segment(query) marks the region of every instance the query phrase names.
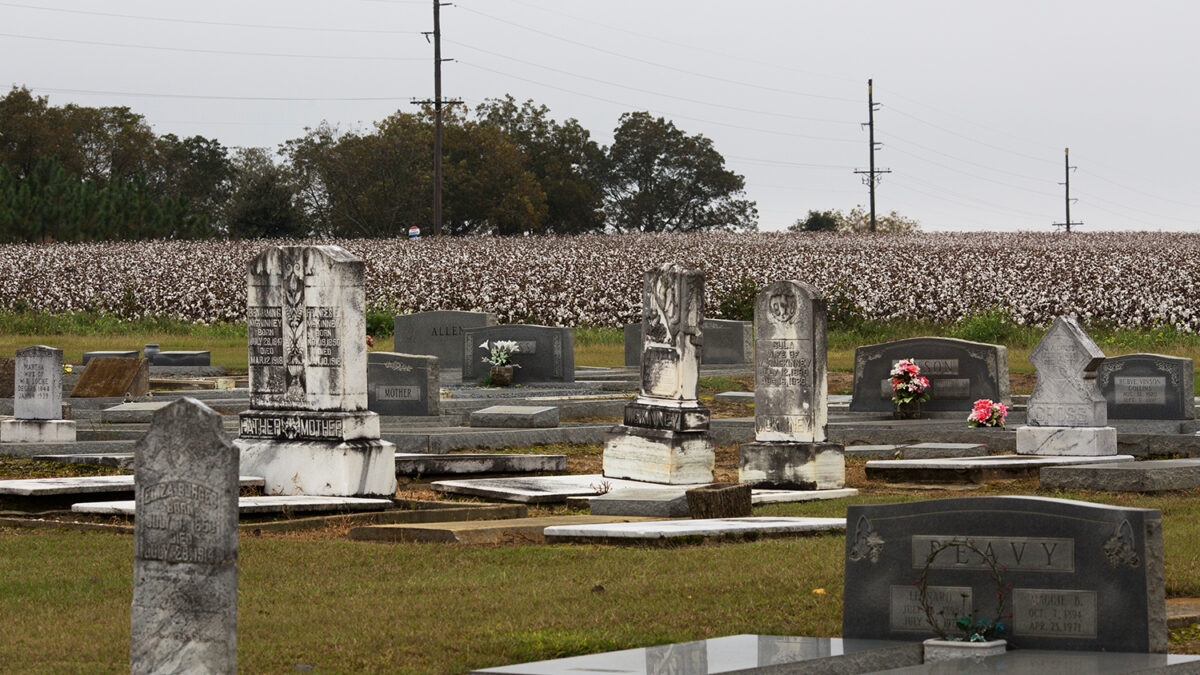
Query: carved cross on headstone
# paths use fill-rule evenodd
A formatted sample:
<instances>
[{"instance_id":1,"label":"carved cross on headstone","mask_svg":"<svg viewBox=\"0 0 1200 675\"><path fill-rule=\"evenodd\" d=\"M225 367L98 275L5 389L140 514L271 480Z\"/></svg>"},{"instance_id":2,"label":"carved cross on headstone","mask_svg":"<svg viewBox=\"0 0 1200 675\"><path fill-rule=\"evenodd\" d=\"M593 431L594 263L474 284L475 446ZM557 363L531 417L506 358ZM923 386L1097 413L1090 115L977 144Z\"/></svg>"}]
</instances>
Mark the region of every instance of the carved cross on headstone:
<instances>
[{"instance_id":1,"label":"carved cross on headstone","mask_svg":"<svg viewBox=\"0 0 1200 675\"><path fill-rule=\"evenodd\" d=\"M1034 426L1102 427L1107 424L1106 402L1097 385L1096 372L1106 356L1082 328L1074 317L1060 315L1030 354L1029 360L1037 369L1037 381L1028 405L1028 422Z\"/></svg>"}]
</instances>

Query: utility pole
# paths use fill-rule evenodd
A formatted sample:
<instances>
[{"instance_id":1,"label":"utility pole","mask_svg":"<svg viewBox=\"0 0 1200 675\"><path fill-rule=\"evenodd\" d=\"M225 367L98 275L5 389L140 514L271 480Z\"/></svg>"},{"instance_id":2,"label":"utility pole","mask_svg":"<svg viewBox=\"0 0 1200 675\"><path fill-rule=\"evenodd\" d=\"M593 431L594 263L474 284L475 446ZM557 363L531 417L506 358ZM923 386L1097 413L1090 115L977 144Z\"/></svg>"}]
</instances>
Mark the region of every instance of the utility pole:
<instances>
[{"instance_id":1,"label":"utility pole","mask_svg":"<svg viewBox=\"0 0 1200 675\"><path fill-rule=\"evenodd\" d=\"M873 80L868 78L868 122L861 125L869 128L869 170L855 170L855 173L864 175L863 181L869 188L870 214L870 232L876 232L876 210L875 189L880 180L880 174L892 173L890 169L884 169L876 170L875 165L875 150L883 145L874 141L874 131L873 112L878 109L878 105L873 100Z\"/></svg>"},{"instance_id":2,"label":"utility pole","mask_svg":"<svg viewBox=\"0 0 1200 675\"><path fill-rule=\"evenodd\" d=\"M434 48L434 100L413 101L414 104L427 105L434 105L435 123L433 151L434 171L432 228L434 236L440 236L442 232L442 164L443 106L461 103L461 100L443 100L441 91L441 65L444 60L448 61L453 59L442 59L441 54L440 6L452 3L444 3L439 0L433 0L433 32L423 32L428 42L431 35Z\"/></svg>"},{"instance_id":3,"label":"utility pole","mask_svg":"<svg viewBox=\"0 0 1200 675\"><path fill-rule=\"evenodd\" d=\"M1070 208L1072 201L1078 201L1070 198L1070 184L1069 180L1071 171L1076 170L1077 167L1070 166L1069 157L1069 147L1064 150L1065 180L1059 185L1064 185L1065 189L1065 219L1063 223L1054 223L1054 227L1064 227L1067 234L1071 232L1071 225L1082 225L1082 222L1071 222Z\"/></svg>"}]
</instances>

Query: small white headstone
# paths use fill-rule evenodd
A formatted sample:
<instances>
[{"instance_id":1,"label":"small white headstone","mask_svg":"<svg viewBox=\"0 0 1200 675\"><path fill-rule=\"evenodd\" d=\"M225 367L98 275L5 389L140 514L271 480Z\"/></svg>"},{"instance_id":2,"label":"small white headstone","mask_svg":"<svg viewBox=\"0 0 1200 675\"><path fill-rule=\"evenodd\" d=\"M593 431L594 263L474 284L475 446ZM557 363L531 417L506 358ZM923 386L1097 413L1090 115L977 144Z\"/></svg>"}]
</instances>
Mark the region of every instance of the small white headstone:
<instances>
[{"instance_id":1,"label":"small white headstone","mask_svg":"<svg viewBox=\"0 0 1200 675\"><path fill-rule=\"evenodd\" d=\"M42 345L38 345L16 350L16 357L14 383L14 416L19 419L46 420L62 419L62 350Z\"/></svg>"}]
</instances>

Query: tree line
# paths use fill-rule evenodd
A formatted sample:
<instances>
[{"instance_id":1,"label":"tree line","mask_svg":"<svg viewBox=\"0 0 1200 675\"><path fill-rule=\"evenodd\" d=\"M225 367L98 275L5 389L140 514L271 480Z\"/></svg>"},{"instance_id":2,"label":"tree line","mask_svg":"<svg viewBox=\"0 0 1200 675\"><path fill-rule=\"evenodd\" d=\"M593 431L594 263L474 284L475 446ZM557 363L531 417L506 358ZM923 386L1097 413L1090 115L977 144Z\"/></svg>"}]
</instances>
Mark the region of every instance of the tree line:
<instances>
[{"instance_id":1,"label":"tree line","mask_svg":"<svg viewBox=\"0 0 1200 675\"><path fill-rule=\"evenodd\" d=\"M364 130L342 131L324 122L276 148L228 148L215 139L156 134L142 116L125 107L55 106L24 88L14 87L0 102L0 241L74 241L155 238L255 237L397 237L414 225L426 229L432 218L433 111L398 112ZM621 115L610 146L599 146L577 120L555 121L546 107L508 97L487 100L472 111L455 108L443 113L443 231L450 234L562 234L639 231L755 230L758 224L755 203L745 198L745 178L729 170L710 139L682 131L671 122L642 111Z\"/></svg>"}]
</instances>

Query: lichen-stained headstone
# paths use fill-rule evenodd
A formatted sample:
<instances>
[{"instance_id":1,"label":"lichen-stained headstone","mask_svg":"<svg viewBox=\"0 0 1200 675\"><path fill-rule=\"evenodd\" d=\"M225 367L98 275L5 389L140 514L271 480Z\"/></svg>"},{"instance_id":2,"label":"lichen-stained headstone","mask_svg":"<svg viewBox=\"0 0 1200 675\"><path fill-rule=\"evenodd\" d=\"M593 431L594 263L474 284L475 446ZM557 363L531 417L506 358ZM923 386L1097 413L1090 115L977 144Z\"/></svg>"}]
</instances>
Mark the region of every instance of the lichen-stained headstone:
<instances>
[{"instance_id":1,"label":"lichen-stained headstone","mask_svg":"<svg viewBox=\"0 0 1200 675\"><path fill-rule=\"evenodd\" d=\"M646 271L643 292L643 323L641 397L682 401L697 401L697 386L702 338L704 275L702 271L690 269L676 263L665 263Z\"/></svg>"},{"instance_id":2,"label":"lichen-stained headstone","mask_svg":"<svg viewBox=\"0 0 1200 675\"><path fill-rule=\"evenodd\" d=\"M131 620L131 673L236 673L238 470L238 453L224 432L220 415L195 399L183 398L155 413L151 427L135 448L135 504L134 581Z\"/></svg>"},{"instance_id":3,"label":"lichen-stained headstone","mask_svg":"<svg viewBox=\"0 0 1200 675\"><path fill-rule=\"evenodd\" d=\"M755 307L756 361L755 401L756 441L820 442L826 439L827 409L826 355L826 302L820 292L810 285L795 281L780 281L769 285L758 293Z\"/></svg>"},{"instance_id":4,"label":"lichen-stained headstone","mask_svg":"<svg viewBox=\"0 0 1200 675\"><path fill-rule=\"evenodd\" d=\"M16 364L14 380L14 416L19 419L57 420L62 418L62 367L63 355L62 350L42 345L37 345L16 350Z\"/></svg>"},{"instance_id":5,"label":"lichen-stained headstone","mask_svg":"<svg viewBox=\"0 0 1200 675\"><path fill-rule=\"evenodd\" d=\"M1060 316L1030 353L1029 360L1037 370L1037 381L1028 405L1028 425L1034 426L1079 427L1104 427L1107 423L1106 402L1098 387L1096 376L1098 368L1105 358L1104 354L1082 328L1074 317Z\"/></svg>"}]
</instances>

